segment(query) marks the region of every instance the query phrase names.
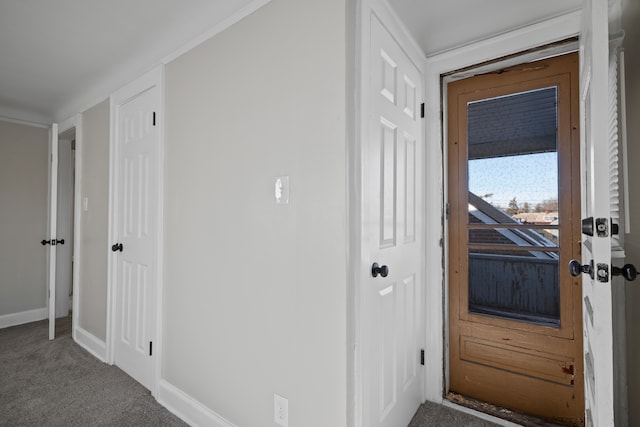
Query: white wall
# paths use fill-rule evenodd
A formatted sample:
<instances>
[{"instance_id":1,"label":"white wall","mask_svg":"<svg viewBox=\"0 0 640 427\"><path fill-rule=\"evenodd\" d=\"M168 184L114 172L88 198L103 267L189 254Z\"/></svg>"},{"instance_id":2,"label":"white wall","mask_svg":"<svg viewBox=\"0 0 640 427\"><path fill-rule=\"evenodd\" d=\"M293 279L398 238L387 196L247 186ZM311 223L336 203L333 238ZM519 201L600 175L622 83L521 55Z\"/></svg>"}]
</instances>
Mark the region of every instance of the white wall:
<instances>
[{"instance_id":1,"label":"white wall","mask_svg":"<svg viewBox=\"0 0 640 427\"><path fill-rule=\"evenodd\" d=\"M81 204L87 199L87 210L81 211L80 240L81 260L79 286L79 311L78 326L104 342L106 338L107 282L107 260L109 244L107 240L108 223L109 113L109 101L105 100L83 113L82 165L81 176L75 178L81 180Z\"/></svg>"},{"instance_id":2,"label":"white wall","mask_svg":"<svg viewBox=\"0 0 640 427\"><path fill-rule=\"evenodd\" d=\"M339 427L346 425L347 349L346 213L345 0L275 0L238 23L166 66L166 193L163 379L239 426L272 426L274 391L289 399L289 426ZM281 174L290 176L291 192L289 206L276 206L274 199L274 182Z\"/></svg>"},{"instance_id":3,"label":"white wall","mask_svg":"<svg viewBox=\"0 0 640 427\"><path fill-rule=\"evenodd\" d=\"M625 247L627 255L626 262L632 263L640 269L640 194L638 184L640 180L640 169L636 166L640 157L640 81L638 77L640 73L640 3L636 0L623 0L623 26L625 33L624 46L625 50L627 95L627 115L629 180L631 232L625 239ZM640 417L640 366L637 362L640 358L640 336L637 329L640 324L640 278L633 282L626 282L627 346L627 366L629 387L628 391L629 415L630 425L638 425Z\"/></svg>"},{"instance_id":4,"label":"white wall","mask_svg":"<svg viewBox=\"0 0 640 427\"><path fill-rule=\"evenodd\" d=\"M0 317L46 307L46 247L39 242L47 237L48 149L48 133L47 129L0 121ZM24 321L35 320L25 317Z\"/></svg>"}]
</instances>

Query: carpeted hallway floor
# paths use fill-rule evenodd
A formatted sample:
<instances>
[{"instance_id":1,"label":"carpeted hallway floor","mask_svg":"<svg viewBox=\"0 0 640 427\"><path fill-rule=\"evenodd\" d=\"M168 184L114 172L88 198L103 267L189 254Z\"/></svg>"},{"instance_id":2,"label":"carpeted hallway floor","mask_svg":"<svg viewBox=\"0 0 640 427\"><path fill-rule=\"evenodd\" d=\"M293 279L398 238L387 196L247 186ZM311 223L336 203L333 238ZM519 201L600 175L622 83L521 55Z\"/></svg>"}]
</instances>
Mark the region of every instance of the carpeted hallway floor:
<instances>
[{"instance_id":1,"label":"carpeted hallway floor","mask_svg":"<svg viewBox=\"0 0 640 427\"><path fill-rule=\"evenodd\" d=\"M155 401L148 391L118 368L104 364L73 342L69 332L69 321L61 320L57 329L60 333L54 341L47 341L48 325L47 320L0 330L0 426L84 426L187 426L183 422Z\"/></svg>"},{"instance_id":2,"label":"carpeted hallway floor","mask_svg":"<svg viewBox=\"0 0 640 427\"><path fill-rule=\"evenodd\" d=\"M118 368L100 362L73 341L70 334L71 319L57 319L56 326L56 340L47 341L48 325L46 320L0 330L0 426L62 426L66 427L113 426L187 426L182 421L156 402L147 390ZM494 424L437 404L427 403L423 404L408 427L454 426L479 427L490 427Z\"/></svg>"}]
</instances>

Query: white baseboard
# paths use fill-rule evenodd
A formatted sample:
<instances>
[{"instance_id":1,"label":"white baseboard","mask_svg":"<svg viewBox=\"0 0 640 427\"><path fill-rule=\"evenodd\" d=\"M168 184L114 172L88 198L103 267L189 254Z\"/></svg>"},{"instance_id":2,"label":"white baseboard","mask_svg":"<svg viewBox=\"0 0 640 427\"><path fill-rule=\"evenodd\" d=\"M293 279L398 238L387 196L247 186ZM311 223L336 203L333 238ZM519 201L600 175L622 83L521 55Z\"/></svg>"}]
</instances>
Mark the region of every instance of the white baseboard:
<instances>
[{"instance_id":1,"label":"white baseboard","mask_svg":"<svg viewBox=\"0 0 640 427\"><path fill-rule=\"evenodd\" d=\"M74 340L82 347L101 361L106 363L106 343L102 341L96 337L92 334L80 327L76 327L74 333Z\"/></svg>"},{"instance_id":2,"label":"white baseboard","mask_svg":"<svg viewBox=\"0 0 640 427\"><path fill-rule=\"evenodd\" d=\"M191 426L196 427L238 427L204 405L171 384L164 380L159 381L157 399L159 403Z\"/></svg>"},{"instance_id":3,"label":"white baseboard","mask_svg":"<svg viewBox=\"0 0 640 427\"><path fill-rule=\"evenodd\" d=\"M8 314L0 316L0 329L23 324L41 320L49 318L48 317L47 307L36 309L21 312Z\"/></svg>"}]
</instances>

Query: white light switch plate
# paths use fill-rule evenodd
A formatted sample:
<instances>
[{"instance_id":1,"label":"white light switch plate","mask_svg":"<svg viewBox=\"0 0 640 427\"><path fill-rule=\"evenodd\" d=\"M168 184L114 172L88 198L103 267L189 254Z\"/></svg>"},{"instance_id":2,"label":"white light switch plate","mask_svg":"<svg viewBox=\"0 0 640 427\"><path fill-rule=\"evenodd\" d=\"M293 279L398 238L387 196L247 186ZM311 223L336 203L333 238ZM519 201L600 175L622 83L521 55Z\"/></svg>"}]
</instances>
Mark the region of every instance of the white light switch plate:
<instances>
[{"instance_id":1,"label":"white light switch plate","mask_svg":"<svg viewBox=\"0 0 640 427\"><path fill-rule=\"evenodd\" d=\"M289 204L289 176L280 176L275 179L274 193L276 204L281 205L285 205Z\"/></svg>"}]
</instances>

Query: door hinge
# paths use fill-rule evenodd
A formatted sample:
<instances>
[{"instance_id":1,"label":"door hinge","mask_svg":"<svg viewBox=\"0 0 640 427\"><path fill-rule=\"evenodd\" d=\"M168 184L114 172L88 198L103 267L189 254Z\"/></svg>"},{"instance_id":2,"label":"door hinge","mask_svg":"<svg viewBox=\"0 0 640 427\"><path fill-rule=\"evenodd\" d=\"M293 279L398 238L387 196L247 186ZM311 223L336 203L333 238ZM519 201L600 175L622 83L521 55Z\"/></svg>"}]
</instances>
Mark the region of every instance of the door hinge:
<instances>
[{"instance_id":1,"label":"door hinge","mask_svg":"<svg viewBox=\"0 0 640 427\"><path fill-rule=\"evenodd\" d=\"M152 125L155 126L156 126L156 112L153 112Z\"/></svg>"},{"instance_id":2,"label":"door hinge","mask_svg":"<svg viewBox=\"0 0 640 427\"><path fill-rule=\"evenodd\" d=\"M149 356L152 356L152 344L153 344L151 340L149 343Z\"/></svg>"},{"instance_id":3,"label":"door hinge","mask_svg":"<svg viewBox=\"0 0 640 427\"><path fill-rule=\"evenodd\" d=\"M450 203L446 203L445 208L445 217L448 221L450 214Z\"/></svg>"},{"instance_id":4,"label":"door hinge","mask_svg":"<svg viewBox=\"0 0 640 427\"><path fill-rule=\"evenodd\" d=\"M426 350L422 349L420 351L420 363L423 367L425 364L425 351Z\"/></svg>"},{"instance_id":5,"label":"door hinge","mask_svg":"<svg viewBox=\"0 0 640 427\"><path fill-rule=\"evenodd\" d=\"M422 103L421 106L421 118L424 118L425 116L425 103Z\"/></svg>"}]
</instances>

